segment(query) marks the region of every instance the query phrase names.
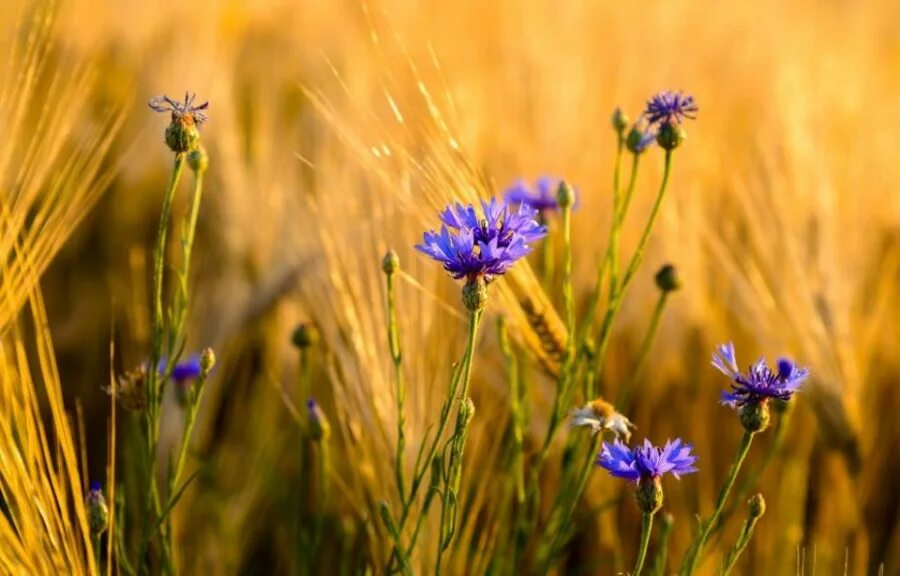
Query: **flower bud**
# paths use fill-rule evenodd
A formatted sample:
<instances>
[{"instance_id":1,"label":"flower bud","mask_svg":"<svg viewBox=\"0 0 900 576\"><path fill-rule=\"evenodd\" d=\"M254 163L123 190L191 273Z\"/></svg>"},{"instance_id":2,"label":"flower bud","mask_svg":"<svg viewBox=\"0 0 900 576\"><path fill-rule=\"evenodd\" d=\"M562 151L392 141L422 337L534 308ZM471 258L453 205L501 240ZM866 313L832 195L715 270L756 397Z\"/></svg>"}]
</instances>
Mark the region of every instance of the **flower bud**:
<instances>
[{"instance_id":1,"label":"flower bud","mask_svg":"<svg viewBox=\"0 0 900 576\"><path fill-rule=\"evenodd\" d=\"M627 127L630 122L630 120L626 114L621 110L618 106L614 111L611 118L611 122L612 126L617 133L621 135Z\"/></svg>"},{"instance_id":2,"label":"flower bud","mask_svg":"<svg viewBox=\"0 0 900 576\"><path fill-rule=\"evenodd\" d=\"M575 194L574 190L570 185L563 181L561 181L558 187L556 196L558 205L562 209L570 208L575 203Z\"/></svg>"},{"instance_id":3,"label":"flower bud","mask_svg":"<svg viewBox=\"0 0 900 576\"><path fill-rule=\"evenodd\" d=\"M660 477L642 477L637 481L636 498L637 506L644 514L653 514L661 508L663 503L663 491Z\"/></svg>"},{"instance_id":4,"label":"flower bud","mask_svg":"<svg viewBox=\"0 0 900 576\"><path fill-rule=\"evenodd\" d=\"M202 352L200 358L201 377L207 377L215 366L216 360L215 354L211 348L205 348Z\"/></svg>"},{"instance_id":5,"label":"flower bud","mask_svg":"<svg viewBox=\"0 0 900 576\"><path fill-rule=\"evenodd\" d=\"M202 173L207 170L209 163L209 157L206 149L202 146L199 145L189 152L187 158L189 167L195 172Z\"/></svg>"},{"instance_id":6,"label":"flower bud","mask_svg":"<svg viewBox=\"0 0 900 576\"><path fill-rule=\"evenodd\" d=\"M325 415L317 403L314 399L308 399L307 404L310 436L316 441L320 441L326 439L330 436L330 426Z\"/></svg>"},{"instance_id":7,"label":"flower bud","mask_svg":"<svg viewBox=\"0 0 900 576\"><path fill-rule=\"evenodd\" d=\"M642 153L647 147L651 145L655 138L654 134L648 129L643 131L636 123L629 132L626 138L626 148L633 154L637 155Z\"/></svg>"},{"instance_id":8,"label":"flower bud","mask_svg":"<svg viewBox=\"0 0 900 576\"><path fill-rule=\"evenodd\" d=\"M382 271L387 275L392 275L399 271L400 265L399 258L396 252L391 248L384 256L382 260Z\"/></svg>"},{"instance_id":9,"label":"flower bud","mask_svg":"<svg viewBox=\"0 0 900 576\"><path fill-rule=\"evenodd\" d=\"M294 346L300 349L310 348L319 342L320 336L318 330L314 325L307 323L301 323L294 331L292 335L292 342Z\"/></svg>"},{"instance_id":10,"label":"flower bud","mask_svg":"<svg viewBox=\"0 0 900 576\"><path fill-rule=\"evenodd\" d=\"M665 122L660 127L656 139L659 146L665 150L669 151L673 150L683 143L686 138L686 132L680 125L672 122Z\"/></svg>"},{"instance_id":11,"label":"flower bud","mask_svg":"<svg viewBox=\"0 0 900 576\"><path fill-rule=\"evenodd\" d=\"M761 432L767 428L770 422L770 410L766 401L758 401L749 403L740 408L740 419L742 424L746 431L753 433Z\"/></svg>"},{"instance_id":12,"label":"flower bud","mask_svg":"<svg viewBox=\"0 0 900 576\"><path fill-rule=\"evenodd\" d=\"M656 284L660 290L666 293L676 291L682 287L682 281L675 266L671 264L666 264L660 268L655 277Z\"/></svg>"},{"instance_id":13,"label":"flower bud","mask_svg":"<svg viewBox=\"0 0 900 576\"><path fill-rule=\"evenodd\" d=\"M488 297L488 287L482 275L468 279L462 290L462 301L466 309L473 313L481 311L485 308Z\"/></svg>"},{"instance_id":14,"label":"flower bud","mask_svg":"<svg viewBox=\"0 0 900 576\"><path fill-rule=\"evenodd\" d=\"M109 510L103 494L101 484L95 481L91 483L91 487L86 498L86 503L88 508L90 531L93 536L98 536L105 532L108 526L109 516Z\"/></svg>"},{"instance_id":15,"label":"flower bud","mask_svg":"<svg viewBox=\"0 0 900 576\"><path fill-rule=\"evenodd\" d=\"M198 147L200 139L200 133L193 116L189 114L181 115L173 112L172 119L165 132L165 141L169 148L177 154L180 153L190 152Z\"/></svg>"},{"instance_id":16,"label":"flower bud","mask_svg":"<svg viewBox=\"0 0 900 576\"><path fill-rule=\"evenodd\" d=\"M763 516L766 510L766 505L765 500L762 494L755 494L748 499L748 511L750 519L757 519Z\"/></svg>"}]
</instances>

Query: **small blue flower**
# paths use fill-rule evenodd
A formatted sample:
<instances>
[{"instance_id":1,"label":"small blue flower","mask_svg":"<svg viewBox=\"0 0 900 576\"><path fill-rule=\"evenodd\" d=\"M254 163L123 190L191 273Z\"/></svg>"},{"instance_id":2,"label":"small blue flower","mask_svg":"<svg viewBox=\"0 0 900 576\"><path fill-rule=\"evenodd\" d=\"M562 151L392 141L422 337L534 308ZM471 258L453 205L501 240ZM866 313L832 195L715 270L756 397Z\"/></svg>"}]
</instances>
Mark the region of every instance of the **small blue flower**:
<instances>
[{"instance_id":1,"label":"small blue flower","mask_svg":"<svg viewBox=\"0 0 900 576\"><path fill-rule=\"evenodd\" d=\"M89 492L94 494L99 493L103 494L102 493L102 485L100 481L94 480L90 482L90 488Z\"/></svg>"},{"instance_id":2,"label":"small blue flower","mask_svg":"<svg viewBox=\"0 0 900 576\"><path fill-rule=\"evenodd\" d=\"M172 370L171 379L180 385L199 378L202 371L199 354L191 354L188 358L183 361L176 364ZM167 359L161 359L159 366L159 374L164 375L167 368Z\"/></svg>"},{"instance_id":3,"label":"small blue flower","mask_svg":"<svg viewBox=\"0 0 900 576\"><path fill-rule=\"evenodd\" d=\"M669 472L678 479L680 475L696 472L697 468L694 465L698 459L692 452L692 445L684 443L679 439L668 441L662 449L654 446L645 438L643 445L632 449L617 439L611 444L604 442L596 463L616 477L634 480L656 479Z\"/></svg>"},{"instance_id":4,"label":"small blue flower","mask_svg":"<svg viewBox=\"0 0 900 576\"><path fill-rule=\"evenodd\" d=\"M679 92L665 91L654 96L648 102L644 114L649 124L680 124L685 118L695 119L695 114L699 110L692 96Z\"/></svg>"},{"instance_id":5,"label":"small blue flower","mask_svg":"<svg viewBox=\"0 0 900 576\"><path fill-rule=\"evenodd\" d=\"M483 217L479 218L473 206L457 203L446 208L439 217L443 223L440 233L433 230L424 233L423 243L415 246L417 250L442 263L445 270L455 279L467 278L468 282L482 277L486 283L504 273L519 259L528 254L532 249L531 244L547 235L547 229L536 221L537 210L522 203L515 212L505 203L493 199L481 202Z\"/></svg>"},{"instance_id":6,"label":"small blue flower","mask_svg":"<svg viewBox=\"0 0 900 576\"><path fill-rule=\"evenodd\" d=\"M561 179L549 176L542 176L536 180L531 188L524 180L519 180L504 191L504 198L507 203L514 205L525 204L538 211L540 215L544 216L549 212L558 212L560 208L557 198L557 192ZM576 206L579 195L576 192Z\"/></svg>"},{"instance_id":7,"label":"small blue flower","mask_svg":"<svg viewBox=\"0 0 900 576\"><path fill-rule=\"evenodd\" d=\"M733 380L732 391L721 393L721 404L737 409L749 404L757 404L766 402L770 399L789 401L809 375L808 368L799 368L788 358L779 358L774 371L768 367L764 358L760 358L755 364L751 365L747 374L741 373L737 365L733 343L719 345L713 356L712 365Z\"/></svg>"}]
</instances>

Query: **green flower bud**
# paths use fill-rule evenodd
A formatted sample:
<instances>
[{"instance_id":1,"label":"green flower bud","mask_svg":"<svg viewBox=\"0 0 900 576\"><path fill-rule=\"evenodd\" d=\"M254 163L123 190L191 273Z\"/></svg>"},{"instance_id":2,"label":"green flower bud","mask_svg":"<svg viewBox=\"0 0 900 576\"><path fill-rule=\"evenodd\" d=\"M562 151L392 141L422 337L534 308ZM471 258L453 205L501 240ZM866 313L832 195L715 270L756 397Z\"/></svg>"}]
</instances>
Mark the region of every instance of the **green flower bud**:
<instances>
[{"instance_id":1,"label":"green flower bud","mask_svg":"<svg viewBox=\"0 0 900 576\"><path fill-rule=\"evenodd\" d=\"M319 342L320 338L319 332L314 325L307 323L301 323L294 331L292 335L292 344L299 349L310 348Z\"/></svg>"},{"instance_id":2,"label":"green flower bud","mask_svg":"<svg viewBox=\"0 0 900 576\"><path fill-rule=\"evenodd\" d=\"M205 148L199 145L189 152L187 158L189 167L195 172L202 173L207 170L209 163L209 157Z\"/></svg>"},{"instance_id":3,"label":"green flower bud","mask_svg":"<svg viewBox=\"0 0 900 576\"><path fill-rule=\"evenodd\" d=\"M382 260L382 270L387 275L392 275L399 271L400 263L397 253L391 248L384 256Z\"/></svg>"},{"instance_id":4,"label":"green flower bud","mask_svg":"<svg viewBox=\"0 0 900 576\"><path fill-rule=\"evenodd\" d=\"M109 516L109 510L99 483L94 482L88 494L86 500L89 516L89 523L91 534L96 537L105 532L108 526Z\"/></svg>"},{"instance_id":5,"label":"green flower bud","mask_svg":"<svg viewBox=\"0 0 900 576\"><path fill-rule=\"evenodd\" d=\"M682 144L686 138L686 133L680 125L670 122L668 122L661 125L656 139L659 146L665 150L669 151L673 150Z\"/></svg>"},{"instance_id":6,"label":"green flower bud","mask_svg":"<svg viewBox=\"0 0 900 576\"><path fill-rule=\"evenodd\" d=\"M663 503L663 491L660 477L655 477L645 478L643 477L638 480L636 492L636 500L638 508L645 514L653 514L661 508Z\"/></svg>"},{"instance_id":7,"label":"green flower bud","mask_svg":"<svg viewBox=\"0 0 900 576\"><path fill-rule=\"evenodd\" d=\"M206 348L201 353L200 359L201 377L207 377L215 365L216 359L214 352L211 348Z\"/></svg>"},{"instance_id":8,"label":"green flower bud","mask_svg":"<svg viewBox=\"0 0 900 576\"><path fill-rule=\"evenodd\" d=\"M766 401L760 401L744 405L740 410L740 419L742 424L746 431L753 433L761 432L767 428L770 422L770 410Z\"/></svg>"},{"instance_id":9,"label":"green flower bud","mask_svg":"<svg viewBox=\"0 0 900 576\"><path fill-rule=\"evenodd\" d=\"M682 288L682 281L676 268L671 264L666 264L660 268L655 276L655 280L658 288L664 292L672 292Z\"/></svg>"},{"instance_id":10,"label":"green flower bud","mask_svg":"<svg viewBox=\"0 0 900 576\"><path fill-rule=\"evenodd\" d=\"M627 127L630 122L630 120L626 114L621 110L618 106L614 111L611 118L611 122L612 126L617 133L621 135Z\"/></svg>"},{"instance_id":11,"label":"green flower bud","mask_svg":"<svg viewBox=\"0 0 900 576\"><path fill-rule=\"evenodd\" d=\"M178 117L173 113L171 122L166 129L165 134L165 142L172 151L176 153L184 153L192 151L198 147L200 139L200 134L193 116L189 115L179 115Z\"/></svg>"},{"instance_id":12,"label":"green flower bud","mask_svg":"<svg viewBox=\"0 0 900 576\"><path fill-rule=\"evenodd\" d=\"M574 203L575 199L575 193L572 187L564 181L561 181L557 190L557 201L560 209L570 208Z\"/></svg>"},{"instance_id":13,"label":"green flower bud","mask_svg":"<svg viewBox=\"0 0 900 576\"><path fill-rule=\"evenodd\" d=\"M312 439L316 441L321 441L330 437L330 426L324 413L315 400L309 399L307 403L309 427L309 432Z\"/></svg>"},{"instance_id":14,"label":"green flower bud","mask_svg":"<svg viewBox=\"0 0 900 576\"><path fill-rule=\"evenodd\" d=\"M488 297L488 287L483 277L477 276L468 280L462 289L462 301L465 307L471 312L479 312L485 308Z\"/></svg>"},{"instance_id":15,"label":"green flower bud","mask_svg":"<svg viewBox=\"0 0 900 576\"><path fill-rule=\"evenodd\" d=\"M766 503L762 494L755 494L749 498L748 505L749 515L751 519L757 519L763 516L766 510Z\"/></svg>"}]
</instances>

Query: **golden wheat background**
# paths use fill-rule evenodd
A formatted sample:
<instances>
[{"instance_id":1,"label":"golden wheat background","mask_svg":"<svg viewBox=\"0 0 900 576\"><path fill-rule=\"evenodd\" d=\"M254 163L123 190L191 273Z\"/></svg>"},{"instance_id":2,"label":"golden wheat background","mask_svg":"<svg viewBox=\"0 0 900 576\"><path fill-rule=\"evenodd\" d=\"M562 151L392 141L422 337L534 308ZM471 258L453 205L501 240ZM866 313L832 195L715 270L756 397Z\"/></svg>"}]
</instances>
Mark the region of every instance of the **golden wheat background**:
<instances>
[{"instance_id":1,"label":"golden wheat background","mask_svg":"<svg viewBox=\"0 0 900 576\"><path fill-rule=\"evenodd\" d=\"M741 363L786 352L810 367L814 378L800 398L783 459L767 470L761 485L770 505L742 565L748 574L792 574L801 569L862 574L900 569L900 450L896 286L900 273L900 74L900 4L893 1L611 2L228 0L154 3L136 0L65 0L55 4L13 1L0 14L4 50L0 123L2 398L0 425L35 428L33 390L47 389L54 430L82 404L88 477L103 477L108 464L109 400L100 387L146 357L148 256L170 159L161 138L165 120L146 109L149 96L194 91L212 104L202 138L212 158L196 253L191 343L215 346L221 362L204 403L194 452L205 471L177 510L178 559L186 574L274 574L287 569L289 538L283 504L297 485L296 430L282 395L295 404L296 358L289 336L297 321L315 322L322 334L313 388L333 425L334 504L328 515L328 574L342 557L367 558L382 567L390 548L377 514L378 501L395 498L392 464L396 416L379 259L390 246L398 251L403 269L399 311L407 378L410 457L439 410L451 364L462 352L465 327L454 282L411 248L445 202L491 195L517 178L557 173L578 186L581 207L574 217L576 296L585 299L607 236L615 139L608 118L617 104L636 117L650 94L669 87L694 93L701 110L675 160L674 180L642 270L626 300L602 377L607 390L627 380L656 298L652 273L667 260L678 265L686 287L671 299L631 419L656 443L677 435L694 442L702 473L667 484L667 507L677 519L669 554L679 557L690 539L693 512L707 515L741 433L733 414L715 403L724 382L707 364L714 344L734 338ZM472 393L478 410L466 458L468 510L451 572L482 573L496 533L512 529L496 522L499 468L496 450L509 418L506 379L494 331L486 328L478 348ZM595 511L619 488L598 471L576 519L581 529L560 572L610 574L633 553L640 518L626 505L601 515ZM0 563L46 573L87 551L83 508L76 503L41 537L0 531ZM41 455L28 471L5 468L20 443L0 444L0 485L4 499L32 484L45 499L68 482L73 495L83 492L75 427L60 440L61 456ZM535 345L520 303L527 298L557 324L558 289L545 294L530 269L521 265L493 296L488 313L512 318L514 337L526 349ZM655 154L645 164L624 242L626 253L636 245L662 165ZM530 379L533 444L541 441L554 385L535 365ZM31 379L25 349L41 360L44 377ZM434 548L427 545L415 562L427 574ZM50 332L39 329L43 312L40 276ZM60 379L49 360L52 334ZM109 344L112 333L118 356L110 368ZM722 542L730 542L739 525L735 519ZM758 462L768 437L750 455ZM61 389L67 412L53 402Z\"/></svg>"}]
</instances>

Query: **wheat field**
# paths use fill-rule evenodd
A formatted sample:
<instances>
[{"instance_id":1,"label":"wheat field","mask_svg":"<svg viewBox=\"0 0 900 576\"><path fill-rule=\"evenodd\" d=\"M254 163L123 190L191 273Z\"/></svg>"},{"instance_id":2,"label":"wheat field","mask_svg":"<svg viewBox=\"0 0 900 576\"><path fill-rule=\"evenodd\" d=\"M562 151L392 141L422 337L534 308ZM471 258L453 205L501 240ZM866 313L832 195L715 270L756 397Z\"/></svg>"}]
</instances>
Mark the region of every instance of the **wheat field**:
<instances>
[{"instance_id":1,"label":"wheat field","mask_svg":"<svg viewBox=\"0 0 900 576\"><path fill-rule=\"evenodd\" d=\"M780 447L758 479L768 505L735 574L900 574L900 456L897 282L900 278L900 74L900 4L891 1L607 2L233 0L153 3L133 0L8 0L0 14L0 143L0 286L0 572L12 574L143 574L136 529L124 519L122 557L111 539L92 547L91 509L84 497L92 480L103 480L113 525L144 505L126 497L140 491L139 421L106 392L122 374L145 361L154 336L150 304L154 238L173 155L162 141L168 118L147 108L150 97L194 92L210 106L200 134L210 157L192 262L186 350L215 349L216 363L200 405L186 460L191 481L160 531L172 539L171 552L151 545L146 573L217 574L382 574L392 562L392 541L381 511L401 509L395 478L398 415L382 257L390 248L397 252L396 311L405 387L406 472L435 428L453 363L465 354L467 316L459 301L459 283L414 248L446 203L498 196L513 180L554 173L575 186L578 204L571 218L572 283L577 321L583 322L610 231L616 139L609 117L618 105L634 119L652 94L669 89L692 93L701 108L674 160L667 194L640 269L622 302L596 385L605 398L635 389L627 414L642 440L690 439L700 472L665 482L665 510L674 519L663 574L674 573L702 518L708 518L743 431L733 412L716 402L727 382L708 363L716 344L734 340L740 363L786 354L811 369ZM465 450L456 531L442 562L446 574L630 574L642 524L628 485L593 469L568 523L563 548L546 563L535 540L517 543L509 442L515 425L510 357L521 373L526 417L521 441L527 459L540 451L556 391L553 340L565 339L564 246L552 223L547 243L558 267L549 275L537 251L493 284L474 354L470 394L476 408ZM664 166L658 151L647 154L620 242L624 258L638 246ZM566 428L550 443L546 467L529 479L543 496L537 516L547 521L552 495L567 489L562 462L587 431ZM665 262L677 266L684 286L670 296L640 371L634 371L660 294L653 276ZM172 394L162 398L158 469L170 466L186 417ZM746 514L741 503L707 545L699 574L717 574ZM441 525L434 512L423 523L409 569L414 574L433 574ZM332 432L311 444L303 406L312 395ZM760 467L775 439L771 429L754 442L744 470ZM299 324L316 328L313 346L298 352L291 335ZM294 538L306 526L316 536L302 554ZM174 198L173 215L188 211L188 194ZM662 545L658 532L650 541L651 558ZM181 252L173 235L168 255Z\"/></svg>"}]
</instances>

